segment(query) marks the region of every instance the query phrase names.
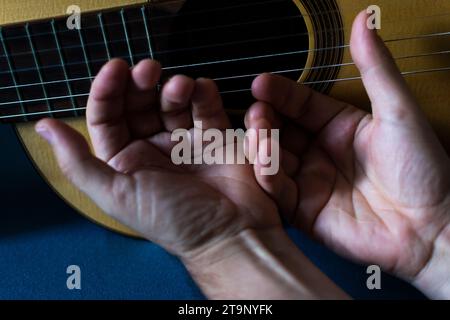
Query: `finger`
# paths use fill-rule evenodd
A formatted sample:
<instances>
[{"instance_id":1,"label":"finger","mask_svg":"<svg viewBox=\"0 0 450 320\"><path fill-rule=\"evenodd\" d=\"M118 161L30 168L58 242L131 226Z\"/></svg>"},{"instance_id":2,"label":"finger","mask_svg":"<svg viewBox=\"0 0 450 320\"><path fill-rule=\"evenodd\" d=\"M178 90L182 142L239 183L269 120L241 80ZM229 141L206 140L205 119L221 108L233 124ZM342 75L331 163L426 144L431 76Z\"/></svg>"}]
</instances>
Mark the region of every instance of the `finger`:
<instances>
[{"instance_id":1,"label":"finger","mask_svg":"<svg viewBox=\"0 0 450 320\"><path fill-rule=\"evenodd\" d=\"M271 107L267 103L258 101L253 104L246 113L244 118L244 122L245 126L248 130L247 133L248 137L244 141L244 150L247 157L251 162L255 161L257 154L258 137L257 133L257 129L261 124L265 124L265 128L264 126L263 129L278 129L276 122L276 118L275 113ZM281 124L281 121L278 122ZM251 144L251 142L255 144Z\"/></svg>"},{"instance_id":2,"label":"finger","mask_svg":"<svg viewBox=\"0 0 450 320\"><path fill-rule=\"evenodd\" d=\"M300 128L286 121L284 124L280 118L267 103L261 102L255 102L250 108L246 114L245 119L245 124L247 128L254 127L256 123L263 119L269 123L272 128L280 129L283 127L281 138L281 147L287 151L288 151L291 156L301 156L303 152L307 147L309 143L309 140L305 132Z\"/></svg>"},{"instance_id":3,"label":"finger","mask_svg":"<svg viewBox=\"0 0 450 320\"><path fill-rule=\"evenodd\" d=\"M290 149L299 150L303 150L307 144L306 137L305 135L300 136L300 140L296 133L295 135L290 131L294 131L293 126L289 124L287 126L283 124L280 118L269 105L263 102L255 102L247 112L244 120L246 128L253 128L258 126L258 124L261 120L265 120L271 128L281 129L284 126L281 136L282 157L281 164L283 169L288 176L293 176L298 171L299 165L299 161L298 154L293 153L289 148L295 146ZM300 131L300 128L295 128L295 131Z\"/></svg>"},{"instance_id":4,"label":"finger","mask_svg":"<svg viewBox=\"0 0 450 320\"><path fill-rule=\"evenodd\" d=\"M179 129L188 129L192 127L191 101L191 99L195 86L195 81L192 79L182 75L178 75L170 79L164 86L161 98L161 109L163 122L166 129L170 132Z\"/></svg>"},{"instance_id":5,"label":"finger","mask_svg":"<svg viewBox=\"0 0 450 320\"><path fill-rule=\"evenodd\" d=\"M132 174L145 168L152 168L150 169L160 168L166 170L176 170L177 168L166 154L156 145L150 141L141 139L142 140L137 140L129 144L126 149L123 150L108 162L109 167L110 166L118 172L129 174ZM151 137L152 140L157 135ZM164 132L166 134L170 133Z\"/></svg>"},{"instance_id":6,"label":"finger","mask_svg":"<svg viewBox=\"0 0 450 320\"><path fill-rule=\"evenodd\" d=\"M276 111L292 120L313 133L317 133L333 119L338 114L346 108L353 108L348 105L316 92L309 88L286 78L277 75L267 74L263 74L255 79L252 85L252 93L255 98L272 106Z\"/></svg>"},{"instance_id":7,"label":"finger","mask_svg":"<svg viewBox=\"0 0 450 320\"><path fill-rule=\"evenodd\" d=\"M125 97L129 76L129 69L127 63L121 60L115 59L105 65L101 70L93 83L87 105L87 124L95 152L98 157L106 162L125 146L129 140L130 136L124 114L125 112L124 107Z\"/></svg>"},{"instance_id":8,"label":"finger","mask_svg":"<svg viewBox=\"0 0 450 320\"><path fill-rule=\"evenodd\" d=\"M127 118L129 129L133 138L140 138L147 137L161 131L163 127L159 112L159 108L157 87L161 74L161 65L156 61L148 60L143 60L132 69L130 80L128 86L125 105Z\"/></svg>"},{"instance_id":9,"label":"finger","mask_svg":"<svg viewBox=\"0 0 450 320\"><path fill-rule=\"evenodd\" d=\"M115 212L117 208L111 201L111 192L118 180L126 179L126 177L118 174L110 167L100 160L91 154L86 140L77 132L62 122L52 119L46 119L39 122L36 126L36 131L45 139L49 142L52 147L60 168L68 179L77 187L87 195L109 214Z\"/></svg>"},{"instance_id":10,"label":"finger","mask_svg":"<svg viewBox=\"0 0 450 320\"><path fill-rule=\"evenodd\" d=\"M304 148L308 141L306 133L300 128L292 123L288 120L283 122L279 115L275 113L271 106L264 102L258 101L252 105L246 114L244 122L247 128L252 127L254 122L264 119L270 124L272 128L283 129L282 131L281 146L294 154L299 155Z\"/></svg>"},{"instance_id":11,"label":"finger","mask_svg":"<svg viewBox=\"0 0 450 320\"><path fill-rule=\"evenodd\" d=\"M127 100L127 111L148 111L150 107L154 107L154 103L157 102L157 85L160 79L161 73L161 65L156 61L147 59L140 62L131 70L131 77L128 85Z\"/></svg>"},{"instance_id":12,"label":"finger","mask_svg":"<svg viewBox=\"0 0 450 320\"><path fill-rule=\"evenodd\" d=\"M264 136L260 134L262 129L271 130L270 124L265 119L260 119L252 123L251 129L256 131L256 135L249 135L249 144L257 147L257 156L254 160L254 171L256 179L261 188L275 201L283 214L290 221L295 210L297 195L297 187L293 180L289 178L282 167L274 165L276 162L281 163L280 151L280 147L277 140L272 136Z\"/></svg>"},{"instance_id":13,"label":"finger","mask_svg":"<svg viewBox=\"0 0 450 320\"><path fill-rule=\"evenodd\" d=\"M208 129L212 128L217 129L224 130L231 127L231 124L227 115L223 107L223 104L217 86L213 80L200 78L195 81L195 89L192 98L192 115L194 123L200 120L203 129Z\"/></svg>"},{"instance_id":14,"label":"finger","mask_svg":"<svg viewBox=\"0 0 450 320\"><path fill-rule=\"evenodd\" d=\"M253 104L246 113L244 121L246 128L252 127L252 123L260 119L265 119L270 124L271 128L282 129L283 123L278 115L274 111L272 107L268 104L264 102L258 101Z\"/></svg>"},{"instance_id":15,"label":"finger","mask_svg":"<svg viewBox=\"0 0 450 320\"><path fill-rule=\"evenodd\" d=\"M164 132L159 133L148 138L147 141L148 141L162 152L165 156L170 157L173 149L178 143L177 141L172 141L172 134L168 132L164 131Z\"/></svg>"},{"instance_id":16,"label":"finger","mask_svg":"<svg viewBox=\"0 0 450 320\"><path fill-rule=\"evenodd\" d=\"M365 11L357 16L353 25L351 40L351 52L353 59L361 74L363 82L372 103L373 113L375 118L395 120L402 120L410 114L415 115L420 111L391 54L381 38L377 34L375 30L369 30L367 27L367 15Z\"/></svg>"}]
</instances>

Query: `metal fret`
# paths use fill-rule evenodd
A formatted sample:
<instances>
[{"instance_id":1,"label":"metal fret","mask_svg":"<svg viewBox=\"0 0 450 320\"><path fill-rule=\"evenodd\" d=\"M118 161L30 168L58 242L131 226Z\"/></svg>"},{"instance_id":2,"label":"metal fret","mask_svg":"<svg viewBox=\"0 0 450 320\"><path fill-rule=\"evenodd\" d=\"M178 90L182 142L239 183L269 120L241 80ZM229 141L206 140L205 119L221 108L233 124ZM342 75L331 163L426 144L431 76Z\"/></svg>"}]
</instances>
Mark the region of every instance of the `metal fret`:
<instances>
[{"instance_id":1,"label":"metal fret","mask_svg":"<svg viewBox=\"0 0 450 320\"><path fill-rule=\"evenodd\" d=\"M7 48L3 33L2 27L0 27L0 41L2 44L3 49L8 66L13 83L14 86L16 91L17 97L19 101L20 109L22 114L17 116L22 116L24 121L28 121L28 118L26 114L27 112L24 105L22 101L23 101L22 95L18 87L18 83L14 71L10 57Z\"/></svg>"},{"instance_id":2,"label":"metal fret","mask_svg":"<svg viewBox=\"0 0 450 320\"><path fill-rule=\"evenodd\" d=\"M146 35L148 43L149 50L150 56L153 61L154 58L154 53L152 45L152 40L150 34L149 28L149 24L147 19L146 10L146 6L142 6L141 10L144 24L145 28Z\"/></svg>"},{"instance_id":3,"label":"metal fret","mask_svg":"<svg viewBox=\"0 0 450 320\"><path fill-rule=\"evenodd\" d=\"M34 62L39 79L40 80L45 102L46 102L47 108L50 112L51 115L52 113L52 107L48 98L48 95L47 90L44 84L44 78L41 71L41 66L39 62L34 44L32 39L31 36L28 22L25 26L25 28L30 48L33 56Z\"/></svg>"},{"instance_id":4,"label":"metal fret","mask_svg":"<svg viewBox=\"0 0 450 320\"><path fill-rule=\"evenodd\" d=\"M132 67L133 66L135 65L133 55L131 46L128 33L125 17L125 10L123 9L121 9L120 13L122 21L123 29L124 29L125 37L128 49L129 56Z\"/></svg>"},{"instance_id":5,"label":"metal fret","mask_svg":"<svg viewBox=\"0 0 450 320\"><path fill-rule=\"evenodd\" d=\"M92 78L92 73L88 57L87 53L84 38L81 29L78 29L78 32L81 46L83 53L87 71L88 73L89 78L92 84L93 79Z\"/></svg>"},{"instance_id":6,"label":"metal fret","mask_svg":"<svg viewBox=\"0 0 450 320\"><path fill-rule=\"evenodd\" d=\"M75 116L78 116L77 107L78 107L76 102L73 96L72 89L70 84L68 75L67 70L65 66L65 60L63 54L55 25L55 21L54 18L51 22L52 31L57 49L61 64L61 67L63 71L65 80L67 84L67 87L68 91L72 104L72 108L74 111Z\"/></svg>"},{"instance_id":7,"label":"metal fret","mask_svg":"<svg viewBox=\"0 0 450 320\"><path fill-rule=\"evenodd\" d=\"M110 59L111 61L111 55L109 47L107 38L106 33L104 26L102 13L99 13L97 17L98 17L99 23L101 30L104 42L107 55L109 61Z\"/></svg>"}]
</instances>

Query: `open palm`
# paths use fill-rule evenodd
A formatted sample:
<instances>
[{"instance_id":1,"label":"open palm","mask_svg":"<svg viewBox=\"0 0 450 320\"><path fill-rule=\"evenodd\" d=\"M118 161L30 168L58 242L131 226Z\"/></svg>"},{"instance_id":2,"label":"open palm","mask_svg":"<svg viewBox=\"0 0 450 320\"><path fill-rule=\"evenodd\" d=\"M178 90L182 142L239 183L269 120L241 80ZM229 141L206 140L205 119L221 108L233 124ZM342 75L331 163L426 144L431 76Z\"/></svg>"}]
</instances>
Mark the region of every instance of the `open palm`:
<instances>
[{"instance_id":1,"label":"open palm","mask_svg":"<svg viewBox=\"0 0 450 320\"><path fill-rule=\"evenodd\" d=\"M195 81L183 76L176 76L166 83L160 96L156 90L162 69L157 62L144 60L130 71L126 63L120 60L113 60L102 69L93 84L87 108L87 122L90 135L97 158L90 153L87 143L79 134L63 123L52 119L42 120L37 126L37 131L51 142L61 168L74 184L95 201L105 212L181 257L197 254L211 246L248 229L280 227L276 206L258 185L250 165L174 165L171 159L171 151L174 144L171 140L172 130L183 128L193 130L193 121L202 121L203 129L215 128L224 130L230 127L217 88L211 80L199 79Z\"/></svg>"},{"instance_id":2,"label":"open palm","mask_svg":"<svg viewBox=\"0 0 450 320\"><path fill-rule=\"evenodd\" d=\"M365 27L365 13L356 18L352 38L352 55L361 73L372 104L373 115L345 103L336 101L281 77L270 75L263 75L257 78L253 85L253 94L258 101L249 111L246 118L246 126L254 128L282 128L281 146L283 150L283 170L273 177L259 175L260 166L255 166L256 175L259 183L276 202L287 219L297 226L311 233L337 252L362 262L379 264L386 270L408 279L415 277L427 264L432 255L434 241L450 223L450 164L447 156L437 140L408 89L388 51L382 43L381 39Z\"/></svg>"}]
</instances>

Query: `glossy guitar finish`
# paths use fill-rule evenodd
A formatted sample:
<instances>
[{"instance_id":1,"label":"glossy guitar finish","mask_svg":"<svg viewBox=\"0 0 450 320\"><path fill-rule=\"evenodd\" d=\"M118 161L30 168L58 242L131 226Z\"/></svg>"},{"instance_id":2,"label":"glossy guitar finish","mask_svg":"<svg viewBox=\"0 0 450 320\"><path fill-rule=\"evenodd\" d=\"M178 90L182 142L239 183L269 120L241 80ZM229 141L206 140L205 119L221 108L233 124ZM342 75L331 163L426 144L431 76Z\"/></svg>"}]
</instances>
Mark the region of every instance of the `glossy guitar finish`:
<instances>
[{"instance_id":1,"label":"glossy guitar finish","mask_svg":"<svg viewBox=\"0 0 450 320\"><path fill-rule=\"evenodd\" d=\"M430 34L450 31L450 0L380 0L375 3L382 8L382 28L380 32L384 39L400 39L410 36ZM109 218L84 195L74 188L62 175L47 144L36 135L32 123L17 124L17 132L31 158L42 175L58 194L77 210L91 219L107 227L129 235L135 235L132 231ZM431 72L429 73L412 74L405 77L447 149L450 150L450 89L449 72ZM441 37L430 37L388 42L394 56L403 58L397 61L402 71L410 71L450 67L450 54L430 56L426 54L450 50L450 36ZM63 16L68 6L74 4L74 0L24 0L20 1L0 0L0 25L54 17ZM335 97L369 109L368 100L360 81L337 81L332 83L330 94ZM336 0L343 31L343 43L348 44L352 22L357 13L371 5L375 1L357 0ZM76 0L83 11L93 11L142 3L138 0ZM304 2L295 0L300 12L306 16L305 22L309 33L314 32L313 15L309 16ZM346 66L338 69L336 80L359 76L354 66ZM87 137L84 118L64 120ZM340 63L352 62L348 48L341 51ZM306 64L306 69L317 67L315 56L309 55ZM310 49L315 50L318 40L312 35L309 40ZM308 70L302 74L301 80L305 80ZM304 68L305 64L298 67Z\"/></svg>"}]
</instances>

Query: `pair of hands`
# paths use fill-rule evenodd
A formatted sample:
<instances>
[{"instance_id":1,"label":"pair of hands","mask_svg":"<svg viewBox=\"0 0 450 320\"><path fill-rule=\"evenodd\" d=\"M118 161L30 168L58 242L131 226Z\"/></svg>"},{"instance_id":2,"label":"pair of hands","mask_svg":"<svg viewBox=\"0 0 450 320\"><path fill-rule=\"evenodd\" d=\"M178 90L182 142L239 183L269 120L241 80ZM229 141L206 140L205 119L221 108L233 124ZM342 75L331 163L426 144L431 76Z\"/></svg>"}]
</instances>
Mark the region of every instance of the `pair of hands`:
<instances>
[{"instance_id":1,"label":"pair of hands","mask_svg":"<svg viewBox=\"0 0 450 320\"><path fill-rule=\"evenodd\" d=\"M51 143L61 168L74 184L95 201L105 212L186 261L194 260L247 230L282 230L279 213L296 226L307 231L340 254L365 263L376 263L386 270L411 281L430 295L450 297L450 284L444 284L441 279L450 276L444 262L449 262L450 226L450 160L437 140L406 85L388 51L379 37L365 27L366 16L362 13L355 21L351 43L352 56L360 71L372 104L373 115L347 104L334 100L281 77L266 74L254 79L252 92L257 101L248 111L245 121L248 128L281 129L282 167L276 176L260 176L260 165L174 165L171 160L171 131L180 128L192 129L194 121L202 121L204 130L209 128L226 129L231 127L216 86L211 80L176 76L166 83L159 97L156 87L162 70L156 61L145 60L130 70L125 62L115 59L103 67L93 84L87 110L87 124L96 156L92 155L86 141L75 131L63 123L52 119L44 119L36 125L37 132Z\"/></svg>"}]
</instances>

